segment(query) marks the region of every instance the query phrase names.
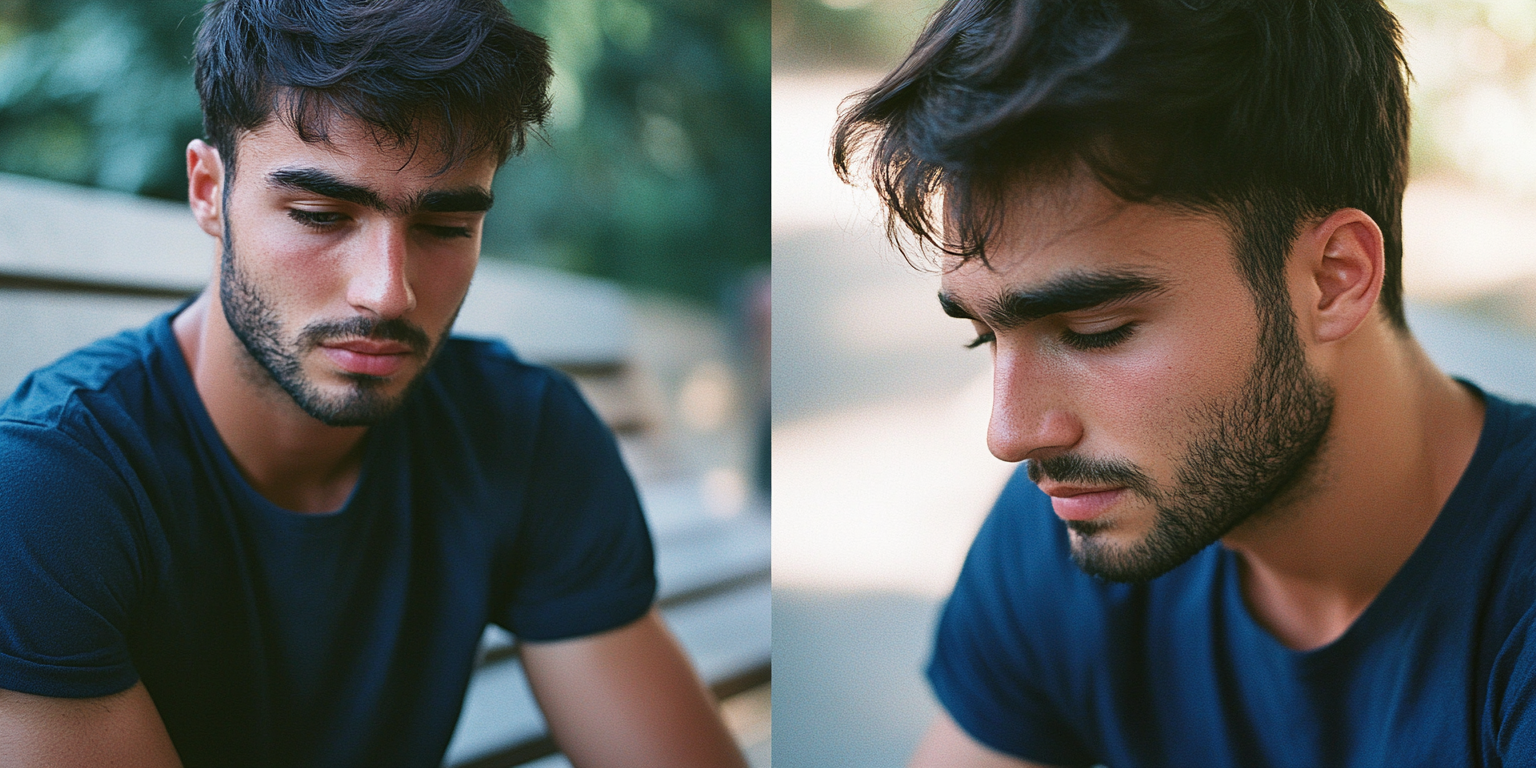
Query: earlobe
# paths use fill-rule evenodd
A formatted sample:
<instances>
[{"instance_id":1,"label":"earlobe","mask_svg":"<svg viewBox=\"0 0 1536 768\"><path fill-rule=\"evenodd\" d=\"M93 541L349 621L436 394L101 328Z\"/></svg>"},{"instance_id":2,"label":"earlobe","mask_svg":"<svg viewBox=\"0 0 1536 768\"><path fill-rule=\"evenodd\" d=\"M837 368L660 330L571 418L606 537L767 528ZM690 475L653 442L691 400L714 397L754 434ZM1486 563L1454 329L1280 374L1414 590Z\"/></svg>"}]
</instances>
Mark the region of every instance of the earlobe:
<instances>
[{"instance_id":1,"label":"earlobe","mask_svg":"<svg viewBox=\"0 0 1536 768\"><path fill-rule=\"evenodd\" d=\"M223 202L224 167L218 152L215 148L200 139L193 139L187 148L188 200L195 219L203 231L216 238L223 236L222 208Z\"/></svg>"},{"instance_id":2,"label":"earlobe","mask_svg":"<svg viewBox=\"0 0 1536 768\"><path fill-rule=\"evenodd\" d=\"M1314 242L1321 242L1312 262L1312 277L1318 293L1313 326L1319 342L1339 341L1351 334L1373 311L1384 279L1384 249L1381 231L1372 218L1357 209L1343 209L1332 214L1314 227Z\"/></svg>"}]
</instances>

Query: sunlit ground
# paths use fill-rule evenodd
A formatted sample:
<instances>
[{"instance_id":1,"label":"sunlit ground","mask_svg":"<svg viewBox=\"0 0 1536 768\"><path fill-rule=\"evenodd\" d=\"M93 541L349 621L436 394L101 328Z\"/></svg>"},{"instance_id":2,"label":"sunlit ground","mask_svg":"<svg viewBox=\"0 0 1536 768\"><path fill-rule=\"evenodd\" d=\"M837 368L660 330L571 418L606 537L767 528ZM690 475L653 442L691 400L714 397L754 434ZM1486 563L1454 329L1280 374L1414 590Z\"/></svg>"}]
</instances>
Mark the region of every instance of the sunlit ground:
<instances>
[{"instance_id":1,"label":"sunlit ground","mask_svg":"<svg viewBox=\"0 0 1536 768\"><path fill-rule=\"evenodd\" d=\"M775 636L775 757L777 766L884 766L902 764L935 707L920 674L935 610L950 587L971 538L1011 467L991 458L982 443L991 397L987 354L961 348L971 337L968 324L942 316L934 298L938 277L913 270L884 243L872 197L840 185L828 167L826 143L839 99L876 79L872 72L781 76L774 80L773 277L774 282L773 435ZM1510 340L1536 337L1536 204L1446 178L1415 180L1405 200L1406 287L1411 303L1428 311L1424 333L1455 341L1461 319L1498 325ZM1506 392L1519 387L1520 376L1510 376Z\"/></svg>"}]
</instances>

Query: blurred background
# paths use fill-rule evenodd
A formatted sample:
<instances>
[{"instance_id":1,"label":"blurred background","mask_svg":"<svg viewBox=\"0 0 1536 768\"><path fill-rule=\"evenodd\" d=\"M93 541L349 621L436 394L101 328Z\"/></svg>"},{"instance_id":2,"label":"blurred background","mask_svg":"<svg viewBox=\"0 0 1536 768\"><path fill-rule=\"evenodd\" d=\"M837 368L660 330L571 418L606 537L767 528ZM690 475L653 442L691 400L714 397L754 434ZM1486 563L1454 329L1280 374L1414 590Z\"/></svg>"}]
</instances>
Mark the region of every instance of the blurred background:
<instances>
[{"instance_id":1,"label":"blurred background","mask_svg":"<svg viewBox=\"0 0 1536 768\"><path fill-rule=\"evenodd\" d=\"M827 141L841 99L873 84L902 57L936 3L930 0L773 0L773 389L775 757L778 768L902 766L937 708L922 676L936 611L952 585L968 543L1012 467L992 459L982 443L990 405L990 363L984 350L967 351L969 324L942 316L935 299L939 276L912 268L884 241L880 208L871 194L841 185L830 170ZM1412 176L1405 203L1405 277L1411 327L1439 363L1495 392L1536 400L1536 4L1525 0L1389 0L1405 27L1414 109Z\"/></svg>"},{"instance_id":2,"label":"blurred background","mask_svg":"<svg viewBox=\"0 0 1536 768\"><path fill-rule=\"evenodd\" d=\"M515 0L507 3L521 23L549 38L556 70L554 108L545 137L497 176L497 205L486 226L485 254L618 280L625 285L718 306L748 273L768 262L768 6L764 3L715 3L666 0ZM184 146L202 131L189 58L202 0L0 0L0 170L176 201L185 200Z\"/></svg>"},{"instance_id":3,"label":"blurred background","mask_svg":"<svg viewBox=\"0 0 1536 768\"><path fill-rule=\"evenodd\" d=\"M724 679L737 695L726 713L758 766L769 759L767 490L770 4L663 0L504 0L519 22L548 38L554 56L553 111L541 134L495 177L497 204L486 220L482 264L457 327L462 331L505 336L526 357L570 372L617 433L645 500L660 551L664 603L670 592L697 596L712 583L707 607L677 620L700 628L684 639L711 683ZM138 326L201 287L212 271L213 243L194 226L185 206L185 145L203 132L190 58L203 0L0 0L0 389L6 394L30 370L117 328ZM450 758L470 760L481 742L459 739Z\"/></svg>"}]
</instances>

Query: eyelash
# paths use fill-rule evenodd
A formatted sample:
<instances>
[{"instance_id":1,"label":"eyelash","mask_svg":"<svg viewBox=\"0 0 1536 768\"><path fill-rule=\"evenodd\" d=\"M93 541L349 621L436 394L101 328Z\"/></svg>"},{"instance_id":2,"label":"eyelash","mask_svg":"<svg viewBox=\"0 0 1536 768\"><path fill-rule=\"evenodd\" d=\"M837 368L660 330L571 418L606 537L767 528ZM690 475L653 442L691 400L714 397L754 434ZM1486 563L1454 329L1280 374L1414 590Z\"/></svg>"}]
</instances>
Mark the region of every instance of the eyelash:
<instances>
[{"instance_id":1,"label":"eyelash","mask_svg":"<svg viewBox=\"0 0 1536 768\"><path fill-rule=\"evenodd\" d=\"M342 214L329 211L312 211L300 209L289 209L288 216L306 227L322 231L329 230L341 221ZM468 238L473 235L468 227L439 226L435 225L421 225L423 230L434 237L445 240L459 238Z\"/></svg>"},{"instance_id":2,"label":"eyelash","mask_svg":"<svg viewBox=\"0 0 1536 768\"><path fill-rule=\"evenodd\" d=\"M288 214L292 219L307 227L319 230L326 230L338 223L341 217L340 213L329 211L312 211L300 209L289 209Z\"/></svg>"},{"instance_id":3,"label":"eyelash","mask_svg":"<svg viewBox=\"0 0 1536 768\"><path fill-rule=\"evenodd\" d=\"M1081 334L1065 329L1062 334L1062 341L1069 346L1084 351L1109 348L1117 345L1128 339L1134 331L1136 323L1128 323L1114 329L1095 334Z\"/></svg>"},{"instance_id":4,"label":"eyelash","mask_svg":"<svg viewBox=\"0 0 1536 768\"><path fill-rule=\"evenodd\" d=\"M471 237L471 231L465 227L459 227L428 225L423 225L423 228L430 234L440 239L468 238Z\"/></svg>"},{"instance_id":5,"label":"eyelash","mask_svg":"<svg viewBox=\"0 0 1536 768\"><path fill-rule=\"evenodd\" d=\"M1111 330L1090 334L1081 334L1065 329L1062 334L1062 341L1068 346L1084 351L1110 348L1124 342L1133 334L1137 323L1128 323ZM996 342L995 333L988 332L979 335L965 346L968 350Z\"/></svg>"}]
</instances>

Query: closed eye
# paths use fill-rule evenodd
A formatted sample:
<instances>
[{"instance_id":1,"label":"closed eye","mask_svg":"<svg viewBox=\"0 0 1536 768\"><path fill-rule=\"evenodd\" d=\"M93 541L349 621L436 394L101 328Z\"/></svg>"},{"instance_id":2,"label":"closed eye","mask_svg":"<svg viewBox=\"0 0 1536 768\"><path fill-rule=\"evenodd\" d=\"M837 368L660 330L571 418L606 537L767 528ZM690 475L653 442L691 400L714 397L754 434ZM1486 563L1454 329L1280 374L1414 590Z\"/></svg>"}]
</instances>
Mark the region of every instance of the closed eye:
<instances>
[{"instance_id":1,"label":"closed eye","mask_svg":"<svg viewBox=\"0 0 1536 768\"><path fill-rule=\"evenodd\" d=\"M469 227L456 226L428 225L424 224L420 225L424 231L436 238L443 239L467 238L472 236L472 232Z\"/></svg>"},{"instance_id":2,"label":"closed eye","mask_svg":"<svg viewBox=\"0 0 1536 768\"><path fill-rule=\"evenodd\" d=\"M965 345L965 349L974 349L981 346L995 342L995 334L989 331L979 335L972 341Z\"/></svg>"},{"instance_id":3,"label":"closed eye","mask_svg":"<svg viewBox=\"0 0 1536 768\"><path fill-rule=\"evenodd\" d=\"M288 209L288 215L294 220L310 228L320 230L328 230L343 219L344 215L334 211L314 211L302 209Z\"/></svg>"},{"instance_id":4,"label":"closed eye","mask_svg":"<svg viewBox=\"0 0 1536 768\"><path fill-rule=\"evenodd\" d=\"M1084 334L1078 333L1069 329L1062 331L1062 341L1068 346L1085 351L1109 348L1122 343L1132 336L1136 327L1136 323L1128 323L1114 329L1098 333Z\"/></svg>"}]
</instances>

